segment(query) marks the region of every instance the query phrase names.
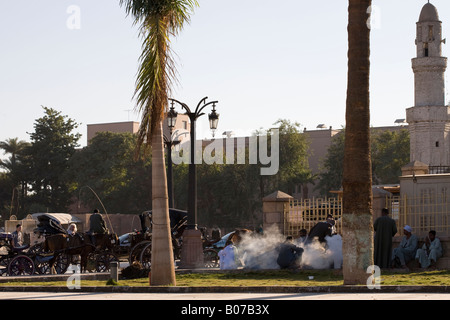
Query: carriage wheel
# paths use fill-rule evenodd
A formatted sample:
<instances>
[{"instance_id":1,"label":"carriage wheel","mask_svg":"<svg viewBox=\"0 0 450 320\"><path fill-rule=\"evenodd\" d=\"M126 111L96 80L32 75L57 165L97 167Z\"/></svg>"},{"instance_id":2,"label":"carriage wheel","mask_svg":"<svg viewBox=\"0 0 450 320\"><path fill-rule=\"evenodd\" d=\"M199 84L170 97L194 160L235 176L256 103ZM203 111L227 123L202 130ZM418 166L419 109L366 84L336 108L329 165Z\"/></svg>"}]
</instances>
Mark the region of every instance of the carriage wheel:
<instances>
[{"instance_id":1,"label":"carriage wheel","mask_svg":"<svg viewBox=\"0 0 450 320\"><path fill-rule=\"evenodd\" d=\"M59 254L56 260L55 267L57 275L58 274L64 274L67 270L70 264L71 260L71 256L70 256L67 254Z\"/></svg>"},{"instance_id":2,"label":"carriage wheel","mask_svg":"<svg viewBox=\"0 0 450 320\"><path fill-rule=\"evenodd\" d=\"M135 245L131 250L129 256L129 262L130 266L134 261L139 261L141 252L144 248L144 247L150 243L152 242L148 241L142 241Z\"/></svg>"},{"instance_id":3,"label":"carriage wheel","mask_svg":"<svg viewBox=\"0 0 450 320\"><path fill-rule=\"evenodd\" d=\"M33 275L34 273L34 264L31 258L28 257L23 255L21 255L14 257L10 262L8 268L8 275L13 276L29 275Z\"/></svg>"},{"instance_id":4,"label":"carriage wheel","mask_svg":"<svg viewBox=\"0 0 450 320\"><path fill-rule=\"evenodd\" d=\"M110 263L115 261L119 263L120 263L119 260L116 255L110 252L105 252L98 254L96 261L96 271L99 272L106 272L110 271Z\"/></svg>"},{"instance_id":5,"label":"carriage wheel","mask_svg":"<svg viewBox=\"0 0 450 320\"><path fill-rule=\"evenodd\" d=\"M0 275L2 276L6 276L8 272L8 266L11 260L11 257L8 255L0 255Z\"/></svg>"},{"instance_id":6,"label":"carriage wheel","mask_svg":"<svg viewBox=\"0 0 450 320\"><path fill-rule=\"evenodd\" d=\"M43 253L43 243L37 243L29 248L27 252L27 255L33 258L33 261L35 265L35 272L38 274L49 274L50 272L50 265L48 261L44 262L40 262L35 258L42 253Z\"/></svg>"},{"instance_id":7,"label":"carriage wheel","mask_svg":"<svg viewBox=\"0 0 450 320\"><path fill-rule=\"evenodd\" d=\"M151 254L152 246L151 242L147 244L141 252L139 259L139 261L144 269L151 269Z\"/></svg>"},{"instance_id":8,"label":"carriage wheel","mask_svg":"<svg viewBox=\"0 0 450 320\"><path fill-rule=\"evenodd\" d=\"M219 258L218 254L215 250L211 249L206 249L203 251L204 259L204 263L206 268L215 268L219 267Z\"/></svg>"}]
</instances>

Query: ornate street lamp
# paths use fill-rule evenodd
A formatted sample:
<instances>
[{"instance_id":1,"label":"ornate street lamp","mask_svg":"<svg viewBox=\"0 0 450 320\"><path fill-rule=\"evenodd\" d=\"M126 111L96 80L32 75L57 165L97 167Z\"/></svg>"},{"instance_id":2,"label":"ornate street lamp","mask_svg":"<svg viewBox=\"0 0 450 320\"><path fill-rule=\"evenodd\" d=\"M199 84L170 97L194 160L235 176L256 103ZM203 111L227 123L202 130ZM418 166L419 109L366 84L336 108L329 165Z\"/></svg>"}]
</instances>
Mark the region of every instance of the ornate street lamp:
<instances>
[{"instance_id":1,"label":"ornate street lamp","mask_svg":"<svg viewBox=\"0 0 450 320\"><path fill-rule=\"evenodd\" d=\"M172 103L176 102L185 110L190 120L190 138L191 146L190 153L189 176L188 201L188 216L186 229L183 233L183 243L180 267L183 268L197 268L203 266L203 250L201 237L201 233L197 228L197 189L195 157L196 127L196 121L200 116L204 115L203 110L208 106L212 104L213 108L212 112L208 115L209 119L210 127L213 132L217 129L219 114L216 113L215 106L219 101L205 102L209 98L205 96L198 104L195 110L193 111L184 103L174 99L169 99Z\"/></svg>"},{"instance_id":2,"label":"ornate street lamp","mask_svg":"<svg viewBox=\"0 0 450 320\"><path fill-rule=\"evenodd\" d=\"M176 124L178 113L175 111L174 106L174 102L172 101L170 110L169 111L167 114L168 124L169 129L172 134L172 132Z\"/></svg>"},{"instance_id":3,"label":"ornate street lamp","mask_svg":"<svg viewBox=\"0 0 450 320\"><path fill-rule=\"evenodd\" d=\"M212 106L213 108L212 112L208 115L209 119L210 129L212 130L213 136L213 137L215 136L215 132L218 126L219 114L216 113L215 106L215 101Z\"/></svg>"},{"instance_id":4,"label":"ornate street lamp","mask_svg":"<svg viewBox=\"0 0 450 320\"><path fill-rule=\"evenodd\" d=\"M174 139L173 135L173 131L176 125L177 118L178 114L174 108L174 102L172 101L170 110L167 113L167 122L169 130L169 137L166 137L166 135L163 135L164 143L168 150L168 171L167 175L168 191L169 208L174 208L173 175L172 150L172 146L173 147L177 145L180 144L180 140L178 138L181 134L177 135Z\"/></svg>"}]
</instances>

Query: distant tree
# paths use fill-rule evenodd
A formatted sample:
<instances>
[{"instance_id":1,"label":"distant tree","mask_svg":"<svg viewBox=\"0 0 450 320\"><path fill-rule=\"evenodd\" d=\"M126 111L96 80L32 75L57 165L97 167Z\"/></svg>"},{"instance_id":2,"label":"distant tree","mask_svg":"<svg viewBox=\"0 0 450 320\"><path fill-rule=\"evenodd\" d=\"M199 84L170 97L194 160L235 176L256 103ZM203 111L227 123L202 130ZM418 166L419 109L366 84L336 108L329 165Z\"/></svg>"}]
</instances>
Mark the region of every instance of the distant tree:
<instances>
[{"instance_id":1,"label":"distant tree","mask_svg":"<svg viewBox=\"0 0 450 320\"><path fill-rule=\"evenodd\" d=\"M151 198L149 194L151 190L151 160L134 159L134 151L136 147L136 136L130 133L99 132L91 141L89 145L74 154L70 161L70 170L74 183L72 187L74 194L83 204L94 208L100 205L95 193L99 197L108 213L137 213L151 209ZM94 193L88 187L92 189Z\"/></svg>"},{"instance_id":2,"label":"distant tree","mask_svg":"<svg viewBox=\"0 0 450 320\"><path fill-rule=\"evenodd\" d=\"M259 166L248 164L221 165L215 164L211 165L203 164L198 167L198 204L199 208L198 213L198 221L201 226L208 226L217 225L221 227L233 228L247 226L256 219L255 214L261 206L261 200L259 190Z\"/></svg>"},{"instance_id":3,"label":"distant tree","mask_svg":"<svg viewBox=\"0 0 450 320\"><path fill-rule=\"evenodd\" d=\"M320 164L319 167L320 172L318 175L319 181L315 189L320 191L320 194L324 196L331 196L330 191L340 190L342 186L343 162L344 156L345 134L342 132L333 137L329 148L326 156Z\"/></svg>"},{"instance_id":4,"label":"distant tree","mask_svg":"<svg viewBox=\"0 0 450 320\"><path fill-rule=\"evenodd\" d=\"M372 135L372 164L373 180L374 184L392 184L399 183L399 177L402 175L401 168L410 162L410 137L408 129L403 129L398 131L389 131L377 132Z\"/></svg>"},{"instance_id":5,"label":"distant tree","mask_svg":"<svg viewBox=\"0 0 450 320\"><path fill-rule=\"evenodd\" d=\"M14 137L0 142L0 147L8 157L6 160L0 160L0 167L4 168L6 172L3 176L3 182L0 187L2 189L0 192L0 201L5 204L0 207L8 206L10 213L14 212L15 215L22 216L24 212L25 202L25 198L27 191L27 185L26 180L28 168L24 163L24 159L26 150L31 144L27 142Z\"/></svg>"},{"instance_id":6,"label":"distant tree","mask_svg":"<svg viewBox=\"0 0 450 320\"><path fill-rule=\"evenodd\" d=\"M34 194L32 198L35 207L44 210L65 212L70 204L71 195L69 191L70 181L67 180L68 166L69 161L76 151L81 134L72 132L78 127L78 123L57 111L51 108L43 107L45 115L35 121L34 127L35 131L30 133L31 145L27 151L30 170L29 183Z\"/></svg>"},{"instance_id":7,"label":"distant tree","mask_svg":"<svg viewBox=\"0 0 450 320\"><path fill-rule=\"evenodd\" d=\"M308 163L310 141L308 140L306 135L300 133L300 124L296 122L293 123L285 119L281 119L273 124L279 129L279 171L275 175L263 176L259 177L262 181L261 186L262 197L275 191L280 190L289 194L294 193L297 186L313 181L313 176ZM270 132L267 133L270 139Z\"/></svg>"},{"instance_id":8,"label":"distant tree","mask_svg":"<svg viewBox=\"0 0 450 320\"><path fill-rule=\"evenodd\" d=\"M16 167L18 163L18 159L23 152L25 148L31 144L27 142L16 138L11 138L0 142L0 149L2 149L6 155L10 155L7 160L0 160L0 166L4 168L10 172L14 172Z\"/></svg>"},{"instance_id":9,"label":"distant tree","mask_svg":"<svg viewBox=\"0 0 450 320\"><path fill-rule=\"evenodd\" d=\"M374 184L394 184L399 183L399 178L401 175L401 168L409 162L410 156L409 130L405 129L395 131L371 129L374 132L371 137L372 180ZM320 167L319 180L316 189L320 191L321 195L331 195L329 192L333 190L339 190L342 186L342 180L345 138L344 131L333 137L332 141L326 156L321 163Z\"/></svg>"},{"instance_id":10,"label":"distant tree","mask_svg":"<svg viewBox=\"0 0 450 320\"><path fill-rule=\"evenodd\" d=\"M15 204L13 200L12 202L12 197L13 187L11 181L6 172L0 172L0 215L5 218L7 219L12 210L11 203Z\"/></svg>"},{"instance_id":11,"label":"distant tree","mask_svg":"<svg viewBox=\"0 0 450 320\"><path fill-rule=\"evenodd\" d=\"M275 175L262 176L260 171L262 164L250 164L247 160L246 164L204 164L198 165L198 204L199 224L206 225L217 225L231 228L240 226L255 227L262 222L258 215L261 211L262 205L262 198L273 191L280 190L289 193L295 192L296 187L311 180L312 175L308 165L308 158L309 142L304 134L299 133L299 123L292 123L288 120L280 120L273 124L279 128L279 170ZM187 183L186 177L187 173L185 168L181 166L176 166L175 198L178 205L186 198L182 193ZM270 132L262 129L255 132L255 136L267 135L268 152L271 156L272 149L270 150L272 136ZM249 149L246 149L246 159L249 159ZM185 179L180 185L179 178Z\"/></svg>"}]
</instances>

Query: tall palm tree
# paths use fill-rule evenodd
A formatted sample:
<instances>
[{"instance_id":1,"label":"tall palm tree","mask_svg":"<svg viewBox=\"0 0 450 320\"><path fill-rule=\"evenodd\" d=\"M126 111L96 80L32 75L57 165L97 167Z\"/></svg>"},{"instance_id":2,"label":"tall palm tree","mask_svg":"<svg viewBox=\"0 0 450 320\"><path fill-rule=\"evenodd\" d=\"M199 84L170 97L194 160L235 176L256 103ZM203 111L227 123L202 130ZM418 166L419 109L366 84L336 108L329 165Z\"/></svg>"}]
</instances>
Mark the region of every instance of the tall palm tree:
<instances>
[{"instance_id":1,"label":"tall palm tree","mask_svg":"<svg viewBox=\"0 0 450 320\"><path fill-rule=\"evenodd\" d=\"M8 171L8 177L10 178L12 189L12 203L20 203L21 205L16 207L16 215L19 209L24 207L25 197L27 187L26 178L26 174L24 170L25 166L22 162L24 159L24 155L25 151L30 145L30 143L23 140L19 140L18 138L10 138L4 141L0 141L0 149L2 149L6 155L11 155L7 160L0 160L0 167L2 167ZM20 201L19 196L15 191L20 191ZM18 199L13 199L15 195Z\"/></svg>"},{"instance_id":2,"label":"tall palm tree","mask_svg":"<svg viewBox=\"0 0 450 320\"><path fill-rule=\"evenodd\" d=\"M6 153L4 154L9 154L11 155L9 159L10 160L2 161L0 159L0 165L11 172L12 171L13 171L16 166L17 162L17 156L20 155L29 144L28 142L21 140L17 138L10 138L4 141L0 141L0 149L1 149Z\"/></svg>"},{"instance_id":3,"label":"tall palm tree","mask_svg":"<svg viewBox=\"0 0 450 320\"><path fill-rule=\"evenodd\" d=\"M371 6L371 0L349 0L348 14L348 86L347 91L345 145L343 180L343 252L344 258L343 271L345 284L366 284L369 276L366 272L367 268L373 263L372 193L370 146L370 112L369 89L370 55L370 28L368 24L368 11Z\"/></svg>"},{"instance_id":4,"label":"tall palm tree","mask_svg":"<svg viewBox=\"0 0 450 320\"><path fill-rule=\"evenodd\" d=\"M170 86L175 79L175 69L170 50L170 36L176 36L190 19L190 15L198 4L196 0L120 0L120 5L125 7L127 15L131 15L134 19L134 23L140 25L141 34L143 38L142 53L140 57L140 65L137 77L135 95L137 102L137 109L142 115L142 119L138 134L138 153L142 146L146 146L150 143L152 150L152 218L153 222L152 235L152 252L151 285L176 285L170 227L166 172L165 168L162 120L167 109Z\"/></svg>"}]
</instances>

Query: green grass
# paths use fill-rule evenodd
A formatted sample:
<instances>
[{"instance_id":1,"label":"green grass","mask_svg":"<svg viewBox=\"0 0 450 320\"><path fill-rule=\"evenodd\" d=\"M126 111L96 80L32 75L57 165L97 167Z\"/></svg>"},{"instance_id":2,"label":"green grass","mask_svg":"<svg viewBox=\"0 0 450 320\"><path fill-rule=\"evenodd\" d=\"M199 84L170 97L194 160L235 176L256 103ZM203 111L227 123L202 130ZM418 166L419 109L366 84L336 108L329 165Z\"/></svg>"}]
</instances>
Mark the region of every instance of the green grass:
<instances>
[{"instance_id":1,"label":"green grass","mask_svg":"<svg viewBox=\"0 0 450 320\"><path fill-rule=\"evenodd\" d=\"M244 286L246 287L257 286L336 286L343 285L343 277L341 273L333 270L312 270L290 271L279 270L277 271L252 271L229 272L177 274L177 286ZM441 286L450 285L450 270L438 270L436 271L425 271L405 273L382 272L381 277L381 285L406 285L429 286ZM66 281L57 281L53 282L15 282L1 283L0 286L66 286ZM117 285L124 286L148 286L149 282L148 278L140 278L142 279L120 280ZM106 286L108 281L81 280L81 286ZM309 280L309 276L313 276L314 280Z\"/></svg>"}]
</instances>

